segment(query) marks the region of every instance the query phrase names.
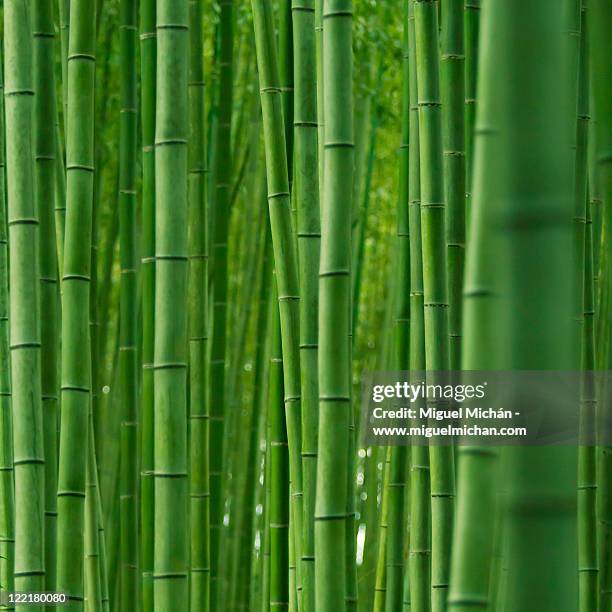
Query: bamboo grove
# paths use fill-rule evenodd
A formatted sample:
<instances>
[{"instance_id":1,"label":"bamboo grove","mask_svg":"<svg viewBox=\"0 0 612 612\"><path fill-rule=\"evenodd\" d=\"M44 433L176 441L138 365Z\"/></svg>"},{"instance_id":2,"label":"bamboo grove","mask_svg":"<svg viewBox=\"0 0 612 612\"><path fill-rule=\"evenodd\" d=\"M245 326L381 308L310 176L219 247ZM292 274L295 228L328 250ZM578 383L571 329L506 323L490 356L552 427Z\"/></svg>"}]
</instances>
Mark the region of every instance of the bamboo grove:
<instances>
[{"instance_id":1,"label":"bamboo grove","mask_svg":"<svg viewBox=\"0 0 612 612\"><path fill-rule=\"evenodd\" d=\"M363 446L361 384L365 373L377 370L609 370L612 359L612 3L603 0L4 0L1 5L0 205L0 609L16 609L9 592L60 592L68 597L57 609L99 611L468 612L612 612L612 446ZM610 406L587 394L579 407L585 427Z\"/></svg>"}]
</instances>

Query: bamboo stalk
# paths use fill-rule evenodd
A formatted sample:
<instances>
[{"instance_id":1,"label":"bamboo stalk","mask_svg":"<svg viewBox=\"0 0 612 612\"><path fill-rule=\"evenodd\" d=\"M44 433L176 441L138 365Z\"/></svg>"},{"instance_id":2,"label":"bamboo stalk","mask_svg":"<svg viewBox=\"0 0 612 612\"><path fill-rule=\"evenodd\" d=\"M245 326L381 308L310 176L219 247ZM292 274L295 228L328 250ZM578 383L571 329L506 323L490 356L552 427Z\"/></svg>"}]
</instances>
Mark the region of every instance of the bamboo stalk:
<instances>
[{"instance_id":1,"label":"bamboo stalk","mask_svg":"<svg viewBox=\"0 0 612 612\"><path fill-rule=\"evenodd\" d=\"M202 4L200 0L191 0L189 17L190 29L190 60L189 83L190 105L189 178L189 361L190 457L190 533L191 543L190 566L190 609L207 612L210 602L210 553L209 530L210 509L209 470L209 408L207 398L207 380L206 363L208 310L207 295L208 282L206 197L205 182L207 169L205 156L203 40L202 31Z\"/></svg>"},{"instance_id":2,"label":"bamboo stalk","mask_svg":"<svg viewBox=\"0 0 612 612\"><path fill-rule=\"evenodd\" d=\"M324 185L321 224L322 235L319 280L319 443L315 515L315 547L318 552L315 562L316 609L341 611L346 609L347 577L346 539L347 533L348 482L336 476L346 473L349 466L351 411L350 383L350 328L351 324L350 231L353 160L352 58L352 2L348 0L325 0L323 7L324 31L323 86L325 93L324 113L325 133Z\"/></svg>"},{"instance_id":3,"label":"bamboo stalk","mask_svg":"<svg viewBox=\"0 0 612 612\"><path fill-rule=\"evenodd\" d=\"M126 609L137 599L138 583L136 480L137 481L137 408L138 397L137 356L136 352L138 303L137 297L136 222L136 172L137 104L136 81L137 9L135 0L122 0L120 4L120 104L119 191L118 201L119 209L120 264L121 274L120 289L119 362L122 412L121 435L120 518L121 540L120 550L121 564L121 606Z\"/></svg>"},{"instance_id":4,"label":"bamboo stalk","mask_svg":"<svg viewBox=\"0 0 612 612\"><path fill-rule=\"evenodd\" d=\"M9 325L9 297L8 293L9 271L7 240L7 219L5 177L4 85L2 77L4 64L0 55L0 498L2 502L0 506L0 583L7 592L13 590L14 580L15 528L15 518L13 450L11 400L11 383ZM14 605L6 604L5 609L14 609Z\"/></svg>"},{"instance_id":5,"label":"bamboo stalk","mask_svg":"<svg viewBox=\"0 0 612 612\"><path fill-rule=\"evenodd\" d=\"M572 263L572 188L570 172L570 151L565 143L573 112L572 81L562 33L566 24L555 2L532 3L520 1L515 3L493 2L492 14L498 25L496 74L498 103L497 114L500 133L496 197L492 205L495 223L504 218L500 253L504 268L498 271L504 290L504 311L497 323L504 330L502 366L511 369L570 369L576 365L575 325L572 320L577 296L573 294ZM576 447L515 447L507 449L508 473L505 500L508 553L507 588L501 599L507 609L537 609L574 610L578 594L576 512ZM536 211L538 232L532 232L525 223ZM553 567L547 561L552 550L556 553ZM533 57L547 58L541 62L532 62ZM531 28L523 28L526 19Z\"/></svg>"},{"instance_id":6,"label":"bamboo stalk","mask_svg":"<svg viewBox=\"0 0 612 612\"><path fill-rule=\"evenodd\" d=\"M409 193L410 273L410 311L411 315L409 355L411 371L421 371L425 369L425 343L422 238L421 225L420 158L418 91L416 64L416 42L414 16L414 0L409 0L408 29L410 125L409 142ZM414 610L426 611L430 609L431 554L430 529L431 516L430 501L430 468L428 447L421 445L413 445L411 450L410 485L409 569L410 579L409 584L411 605Z\"/></svg>"},{"instance_id":7,"label":"bamboo stalk","mask_svg":"<svg viewBox=\"0 0 612 612\"><path fill-rule=\"evenodd\" d=\"M464 120L465 81L464 76L465 57L464 52L463 11L462 0L445 0L442 6L441 65L441 91L443 126L444 181L446 210L446 230L449 315L449 364L452 370L459 369L461 357L462 288L463 284L465 249L465 202L466 180Z\"/></svg>"},{"instance_id":8,"label":"bamboo stalk","mask_svg":"<svg viewBox=\"0 0 612 612\"><path fill-rule=\"evenodd\" d=\"M612 84L607 75L612 42L607 34L612 24L612 6L601 0L594 0L589 5L589 15L590 49L594 111L597 119L596 134L596 160L599 192L601 196L602 224L602 234L604 238L599 256L601 270L599 308L600 313L597 337L599 342L598 369L608 369L612 360L612 350L610 316L610 299L612 283L612 169L609 152L612 147ZM609 610L612 602L612 446L608 445L602 447L598 457L597 474L598 498L597 502L598 528L598 536L600 549L600 568L598 584L600 610Z\"/></svg>"},{"instance_id":9,"label":"bamboo stalk","mask_svg":"<svg viewBox=\"0 0 612 612\"><path fill-rule=\"evenodd\" d=\"M89 404L91 400L91 350L89 320L91 265L91 237L93 194L94 134L95 14L90 2L72 0L70 6L70 20L71 24L68 63L68 107L66 228L62 288L62 342L61 395L62 409L59 456L58 491L57 590L66 592L71 599L69 609L81 610L83 606L83 542L86 463L80 460L83 442L87 448Z\"/></svg>"},{"instance_id":10,"label":"bamboo stalk","mask_svg":"<svg viewBox=\"0 0 612 612\"><path fill-rule=\"evenodd\" d=\"M179 600L186 603L188 596L188 523L187 519L188 491L187 468L187 332L186 309L188 264L187 223L187 190L188 80L189 44L187 0L157 0L157 84L155 150L156 188L155 251L155 280L154 417L156 439L154 448L155 532L154 559L154 601L156 610L171 611Z\"/></svg>"},{"instance_id":11,"label":"bamboo stalk","mask_svg":"<svg viewBox=\"0 0 612 612\"><path fill-rule=\"evenodd\" d=\"M53 62L54 50L54 36L52 4L50 0L39 0L33 4L32 22L34 51L35 122L35 137L34 141L36 198L39 210L40 226L40 292L41 310L46 313L41 319L41 381L45 461L45 589L53 591L55 587L56 530L57 514L57 458L58 394L59 390L57 361L59 348L57 258L54 212L54 189L56 169L56 114L55 83Z\"/></svg>"},{"instance_id":12,"label":"bamboo stalk","mask_svg":"<svg viewBox=\"0 0 612 612\"><path fill-rule=\"evenodd\" d=\"M155 154L154 149L155 127L156 63L156 0L140 0L141 88L142 175L142 226L141 243L142 261L141 266L142 292L142 380L140 414L141 473L140 480L140 555L142 612L153 612L153 582L152 578L154 549L153 524L154 520L154 500L153 479L154 457L154 428L153 421L154 399L154 375L152 367L154 352L155 265Z\"/></svg>"},{"instance_id":13,"label":"bamboo stalk","mask_svg":"<svg viewBox=\"0 0 612 612\"><path fill-rule=\"evenodd\" d=\"M410 326L410 290L410 266L409 187L410 89L409 70L410 59L408 34L409 0L404 0L403 7L402 80L401 135L399 150L399 183L397 207L397 251L398 262L395 281L399 289L395 307L394 333L395 337L395 356L394 370L403 371L409 370ZM387 550L387 582L385 608L389 612L400 610L402 606L403 594L405 515L404 502L405 498L407 449L403 446L390 447L390 460L388 494L388 520L389 532L394 535L388 539Z\"/></svg>"},{"instance_id":14,"label":"bamboo stalk","mask_svg":"<svg viewBox=\"0 0 612 612\"><path fill-rule=\"evenodd\" d=\"M299 339L299 293L295 243L292 231L286 150L280 93L278 64L270 6L261 0L252 0L253 17L260 85L261 102L264 130L269 211L275 267L277 276L283 362L283 374L287 433L288 437L292 502L291 515L295 534L302 534L301 401ZM295 538L297 558L301 556L301 539Z\"/></svg>"},{"instance_id":15,"label":"bamboo stalk","mask_svg":"<svg viewBox=\"0 0 612 612\"><path fill-rule=\"evenodd\" d=\"M210 477L211 499L210 505L211 593L211 602L213 606L218 602L220 542L224 501L222 480L225 397L227 291L227 270L229 215L229 195L232 166L230 143L232 116L233 46L233 0L222 0L219 5L221 10L219 26L219 96L214 159L215 177L214 222L212 246L213 276L214 280L210 366L211 395L210 402Z\"/></svg>"},{"instance_id":16,"label":"bamboo stalk","mask_svg":"<svg viewBox=\"0 0 612 612\"><path fill-rule=\"evenodd\" d=\"M499 247L494 237L491 207L496 188L495 146L499 138L497 107L497 59L495 53L499 22L494 19L492 6L485 4L482 10L479 66L478 96L479 102L474 133L473 192L465 275L463 321L464 338L461 366L464 370L497 369L503 348L498 320L500 316L500 288L497 274L496 257ZM496 533L496 480L499 462L497 449L483 446L461 446L458 450L458 488L456 529L453 540L451 571L451 582L448 605L451 612L466 612L473 609L474 605L492 606L492 558L494 541L502 539L502 534Z\"/></svg>"},{"instance_id":17,"label":"bamboo stalk","mask_svg":"<svg viewBox=\"0 0 612 612\"><path fill-rule=\"evenodd\" d=\"M422 243L423 257L425 344L426 368L430 371L449 370L448 315L448 297L446 268L444 183L442 145L442 124L440 94L438 48L438 23L437 6L433 0L416 0L414 9L415 23L419 117ZM453 525L455 486L453 450L452 446L441 446L434 443L430 448L432 535L432 564L431 568L432 608L435 612L445 611L449 579L451 542Z\"/></svg>"},{"instance_id":18,"label":"bamboo stalk","mask_svg":"<svg viewBox=\"0 0 612 612\"><path fill-rule=\"evenodd\" d=\"M314 522L317 460L318 398L317 362L318 358L318 279L320 240L320 225L318 171L316 75L316 55L314 21L314 4L312 0L293 0L292 6L293 16L295 104L294 120L295 142L295 200L297 204L297 228L300 281L300 360L302 375L302 455L304 498L304 515L302 537L301 575L303 591L301 604L304 610L314 610L315 576Z\"/></svg>"}]
</instances>

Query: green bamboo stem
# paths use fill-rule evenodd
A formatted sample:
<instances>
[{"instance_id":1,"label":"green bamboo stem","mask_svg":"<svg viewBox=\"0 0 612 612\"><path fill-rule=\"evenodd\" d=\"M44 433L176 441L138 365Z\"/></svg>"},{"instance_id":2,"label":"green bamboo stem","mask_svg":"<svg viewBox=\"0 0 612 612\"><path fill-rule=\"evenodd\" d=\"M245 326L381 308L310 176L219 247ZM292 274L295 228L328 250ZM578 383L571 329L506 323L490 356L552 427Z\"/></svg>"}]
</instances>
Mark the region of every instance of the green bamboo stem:
<instances>
[{"instance_id":1,"label":"green bamboo stem","mask_svg":"<svg viewBox=\"0 0 612 612\"><path fill-rule=\"evenodd\" d=\"M382 498L380 512L380 520L378 532L378 553L376 567L375 589L373 607L373 612L382 612L385 608L386 591L387 589L386 582L387 562L386 564L388 535L388 518L390 465L391 447L388 447L385 452L383 472L382 493Z\"/></svg>"},{"instance_id":2,"label":"green bamboo stem","mask_svg":"<svg viewBox=\"0 0 612 612\"><path fill-rule=\"evenodd\" d=\"M4 108L3 59L0 55L0 498L2 502L0 506L0 583L5 591L13 590L14 581L15 527L14 477L12 427L11 400L9 322L9 306L8 283L9 279L7 239L6 196L5 183ZM7 604L2 609L9 610L14 609L13 605Z\"/></svg>"},{"instance_id":3,"label":"green bamboo stem","mask_svg":"<svg viewBox=\"0 0 612 612\"><path fill-rule=\"evenodd\" d=\"M575 325L573 320L575 298L572 270L572 191L569 148L566 144L568 130L575 108L571 108L573 86L564 49L563 31L565 26L563 16L555 2L533 3L521 0L512 4L492 2L492 17L498 24L496 70L497 121L500 137L495 154L498 165L496 197L490 204L497 228L503 228L500 256L504 266L497 273L503 284L503 314L496 323L504 331L502 366L509 369L571 369L576 363ZM508 470L505 503L508 552L507 590L502 600L508 610L534 609L575 610L578 594L576 512L576 447L513 447L506 450ZM532 219L534 209L538 211L538 232L533 232L525 220ZM549 564L551 550L555 552L555 564ZM534 57L547 58L533 63Z\"/></svg>"},{"instance_id":4,"label":"green bamboo stem","mask_svg":"<svg viewBox=\"0 0 612 612\"><path fill-rule=\"evenodd\" d=\"M410 122L409 145L409 223L410 245L410 312L411 316L409 357L411 370L420 371L425 370L425 343L423 275L423 262L421 220L420 164L419 153L420 148L419 127L418 90L416 64L416 43L414 13L415 0L409 0L408 15L408 31ZM410 486L409 570L410 578L409 584L411 604L414 610L421 612L430 610L431 553L430 530L430 476L429 453L427 446L415 445L411 448Z\"/></svg>"},{"instance_id":5,"label":"green bamboo stem","mask_svg":"<svg viewBox=\"0 0 612 612\"><path fill-rule=\"evenodd\" d=\"M289 494L289 471L290 473L287 432L283 412L283 361L281 347L279 312L275 300L271 300L271 321L272 331L269 379L268 404L270 476L269 523L270 558L269 582L269 600L264 609L272 609L289 610L289 523L290 517Z\"/></svg>"},{"instance_id":6,"label":"green bamboo stem","mask_svg":"<svg viewBox=\"0 0 612 612\"><path fill-rule=\"evenodd\" d=\"M352 4L350 0L326 0L323 7L324 29L323 87L325 92L325 145L324 174L327 179L324 185L321 224L322 235L319 280L319 439L315 517L315 545L317 556L315 565L317 610L346 610L347 574L346 544L347 532L348 483L337 475L346 474L349 466L351 411L350 384L350 337L351 315L350 247L351 191L346 185L352 185L353 159L352 58Z\"/></svg>"},{"instance_id":7,"label":"green bamboo stem","mask_svg":"<svg viewBox=\"0 0 612 612\"><path fill-rule=\"evenodd\" d=\"M315 579L314 521L317 459L318 393L317 363L318 359L318 279L320 240L320 225L318 169L316 73L316 52L314 22L315 13L313 0L292 0L293 28L295 101L294 118L295 144L295 179L294 196L297 208L298 261L300 274L300 355L302 391L302 459L304 495L304 516L301 535L302 539L301 575L302 583L302 609L307 611L314 610Z\"/></svg>"},{"instance_id":8,"label":"green bamboo stem","mask_svg":"<svg viewBox=\"0 0 612 612\"><path fill-rule=\"evenodd\" d=\"M465 131L465 139L466 197L466 215L468 219L471 212L474 148L474 133L476 113L477 89L477 84L479 72L478 64L480 32L481 0L465 0L464 7L465 80L465 113L464 117Z\"/></svg>"},{"instance_id":9,"label":"green bamboo stem","mask_svg":"<svg viewBox=\"0 0 612 612\"><path fill-rule=\"evenodd\" d=\"M264 378L267 374L266 361L266 344L270 296L271 257L269 257L270 243L269 226L266 222L265 236L262 246L262 261L260 267L258 283L259 287L259 295L255 328L254 348L255 368L253 383L251 418L248 445L248 460L243 487L243 495L245 511L242 519L240 559L238 563L239 573L236 579L239 583L235 600L238 607L248 608L250 597L250 591L256 589L254 580L255 560L254 550L258 499L260 489L258 481L261 450L259 437L265 413L263 409L263 393L265 389ZM265 203L265 197L260 200Z\"/></svg>"},{"instance_id":10,"label":"green bamboo stem","mask_svg":"<svg viewBox=\"0 0 612 612\"><path fill-rule=\"evenodd\" d=\"M71 599L68 609L81 610L83 606L83 589L84 519L86 463L81 460L84 440L87 447L88 418L91 389L91 351L89 321L91 264L91 234L93 197L94 127L95 29L95 14L90 2L71 0L71 27L68 62L68 88L67 189L66 226L62 288L62 364L61 372L62 400L58 484L57 590L66 592Z\"/></svg>"},{"instance_id":11,"label":"green bamboo stem","mask_svg":"<svg viewBox=\"0 0 612 612\"><path fill-rule=\"evenodd\" d=\"M285 131L285 138L287 153L288 176L290 191L292 193L293 175L294 121L294 53L293 22L292 0L280 0L278 7L279 12L278 19L279 79L281 91L281 98ZM293 207L292 212L295 225L296 211ZM294 199L291 204L294 205Z\"/></svg>"},{"instance_id":12,"label":"green bamboo stem","mask_svg":"<svg viewBox=\"0 0 612 612\"><path fill-rule=\"evenodd\" d=\"M463 321L464 339L461 366L465 370L494 369L500 367L499 356L504 349L498 322L500 290L496 262L498 243L494 239L491 206L496 190L495 146L499 136L497 106L496 56L495 52L499 23L493 17L493 6L487 3L482 10L478 94L479 102L474 133L473 192L465 275ZM491 583L493 543L502 537L496 530L495 485L499 461L497 449L483 446L461 446L458 450L458 489L456 525L452 548L451 579L448 607L451 612L469 612L476 606L490 607L493 587Z\"/></svg>"},{"instance_id":13,"label":"green bamboo stem","mask_svg":"<svg viewBox=\"0 0 612 612\"><path fill-rule=\"evenodd\" d=\"M189 88L190 104L189 177L189 339L190 446L190 523L191 527L190 582L190 609L205 612L209 609L210 593L210 562L209 537L210 499L208 466L209 458L209 446L206 357L208 312L207 297L207 278L208 274L207 245L206 193L205 188L206 172L204 115L204 85L202 15L202 1L191 0L189 16L191 45L190 50Z\"/></svg>"},{"instance_id":14,"label":"green bamboo stem","mask_svg":"<svg viewBox=\"0 0 612 612\"><path fill-rule=\"evenodd\" d=\"M56 169L56 112L54 66L54 34L52 0L39 0L33 4L32 22L34 51L35 123L34 147L36 192L40 221L40 296L41 310L46 313L41 319L41 381L45 460L45 589L53 591L55 587L56 528L57 516L57 444L58 414L58 370L57 366L59 333L58 326L58 301L57 258L54 213L54 189Z\"/></svg>"},{"instance_id":15,"label":"green bamboo stem","mask_svg":"<svg viewBox=\"0 0 612 612\"><path fill-rule=\"evenodd\" d=\"M438 48L438 16L436 3L431 0L417 0L414 7L415 21L420 148L421 209L425 323L425 353L427 370L434 371L449 370L449 365L447 274L446 261L444 182ZM436 612L445 610L449 579L451 542L453 526L455 488L453 450L452 446L439 446L434 444L430 448L430 455L432 531L432 609Z\"/></svg>"},{"instance_id":16,"label":"green bamboo stem","mask_svg":"<svg viewBox=\"0 0 612 612\"><path fill-rule=\"evenodd\" d=\"M155 276L154 417L156 437L154 449L155 533L154 558L154 595L155 609L163 612L175 609L176 603L188 601L188 534L187 425L187 329L186 312L188 264L187 206L188 67L189 57L188 0L157 0L157 82L155 152L156 186L155 252Z\"/></svg>"},{"instance_id":17,"label":"green bamboo stem","mask_svg":"<svg viewBox=\"0 0 612 612\"><path fill-rule=\"evenodd\" d=\"M120 37L120 114L119 179L119 207L120 281L119 372L121 389L120 402L122 408L121 435L120 518L121 608L126 609L137 600L138 584L137 553L137 512L136 499L137 465L137 405L138 399L137 376L137 313L136 207L137 115L136 73L137 7L135 0L121 0L119 24Z\"/></svg>"},{"instance_id":18,"label":"green bamboo stem","mask_svg":"<svg viewBox=\"0 0 612 612\"><path fill-rule=\"evenodd\" d=\"M607 33L612 25L612 5L601 0L594 0L589 6L590 49L594 111L597 119L596 136L596 159L599 193L601 197L602 231L604 238L599 256L601 273L600 279L599 320L597 337L599 344L598 368L607 370L612 362L612 343L610 339L610 303L612 292L612 168L610 153L612 149L612 84L606 76L608 70L612 41ZM599 610L609 610L612 604L612 446L602 446L598 459L597 472L598 508L598 536L600 549L599 596Z\"/></svg>"},{"instance_id":19,"label":"green bamboo stem","mask_svg":"<svg viewBox=\"0 0 612 612\"><path fill-rule=\"evenodd\" d=\"M289 446L290 476L292 485L291 510L292 520L296 534L302 534L302 476L301 453L301 403L299 337L299 295L296 252L292 228L286 150L280 93L278 64L271 10L269 4L260 0L252 0L254 27L259 75L266 161L269 212L275 267L277 275L283 361L283 374L287 433ZM295 538L296 557L301 559L301 538Z\"/></svg>"},{"instance_id":20,"label":"green bamboo stem","mask_svg":"<svg viewBox=\"0 0 612 612\"><path fill-rule=\"evenodd\" d=\"M68 95L68 65L69 45L70 23L70 0L58 0L58 15L60 39L60 48L61 70L63 91L62 95L63 109L63 117L64 137L67 143L68 107L67 109Z\"/></svg>"},{"instance_id":21,"label":"green bamboo stem","mask_svg":"<svg viewBox=\"0 0 612 612\"><path fill-rule=\"evenodd\" d=\"M454 370L459 368L461 357L462 292L465 254L465 202L466 180L464 120L465 81L464 76L464 63L463 0L445 0L442 6L441 63L441 94L443 113L443 136L446 215L446 230L449 314L449 366Z\"/></svg>"},{"instance_id":22,"label":"green bamboo stem","mask_svg":"<svg viewBox=\"0 0 612 612\"><path fill-rule=\"evenodd\" d=\"M409 370L410 326L410 291L406 290L410 287L411 267L410 263L409 190L410 85L409 74L410 59L408 34L409 0L405 0L402 7L403 13L403 35L401 69L402 76L401 138L399 149L399 183L397 209L397 238L398 264L396 270L396 282L399 288L399 293L395 306L394 332L395 336L395 359L394 370L403 371ZM387 542L387 574L385 607L388 612L393 612L401 609L403 597L405 514L404 502L405 498L407 449L403 446L390 447L390 464L388 494L388 518L389 532L394 535Z\"/></svg>"},{"instance_id":23,"label":"green bamboo stem","mask_svg":"<svg viewBox=\"0 0 612 612\"><path fill-rule=\"evenodd\" d=\"M32 44L30 6L20 2L6 2L4 6L4 43L6 76L5 103L9 252L9 287L10 335L15 496L15 590L42 591L45 577L44 564L44 479L43 418L41 405L40 358L41 351L38 254L39 222L34 190L34 174L31 119L34 108L32 73Z\"/></svg>"},{"instance_id":24,"label":"green bamboo stem","mask_svg":"<svg viewBox=\"0 0 612 612\"><path fill-rule=\"evenodd\" d=\"M140 10L141 80L142 185L142 228L141 243L142 261L141 265L142 291L142 381L140 412L141 475L140 480L140 552L142 612L153 612L153 582L152 578L154 549L153 524L154 520L154 495L153 484L154 454L154 430L153 421L154 399L154 376L152 366L154 354L155 262L155 155L154 150L155 128L156 62L156 0L141 0Z\"/></svg>"},{"instance_id":25,"label":"green bamboo stem","mask_svg":"<svg viewBox=\"0 0 612 612\"><path fill-rule=\"evenodd\" d=\"M594 328L593 260L592 237L592 222L587 188L588 176L589 93L587 5L581 1L580 22L581 37L580 41L578 79L578 96L576 132L574 225L583 224L575 233L575 248L582 249L582 253L575 253L574 262L579 283L578 290L582 290L582 299L577 300L581 310L581 368L588 373L583 382L581 408L581 428L585 431L595 431L595 390L590 373L595 369ZM578 545L579 609L583 612L596 612L598 572L596 501L597 496L596 465L596 451L594 446L584 445L578 448Z\"/></svg>"},{"instance_id":26,"label":"green bamboo stem","mask_svg":"<svg viewBox=\"0 0 612 612\"><path fill-rule=\"evenodd\" d=\"M86 477L85 518L84 540L85 576L85 598L87 602L86 607L88 611L97 612L102 610L101 566L99 533L98 528L97 486L95 452L93 433L93 420L90 415L88 433L89 438Z\"/></svg>"},{"instance_id":27,"label":"green bamboo stem","mask_svg":"<svg viewBox=\"0 0 612 612\"><path fill-rule=\"evenodd\" d=\"M324 173L324 154L325 150L324 145L324 90L323 67L324 45L323 32L324 28L323 13L323 6L324 0L315 0L315 16L314 20L315 34L316 62L317 113L318 149L318 156L320 205L322 205L323 197Z\"/></svg>"},{"instance_id":28,"label":"green bamboo stem","mask_svg":"<svg viewBox=\"0 0 612 612\"><path fill-rule=\"evenodd\" d=\"M214 225L212 246L213 276L214 280L210 366L211 393L210 402L210 477L211 499L210 505L211 599L213 607L217 601L219 574L220 541L224 500L222 483L225 398L227 287L227 259L228 249L230 176L232 168L231 146L233 60L233 0L221 0L220 5L221 12L219 25L220 47L218 59L219 68L218 111L214 159L215 171Z\"/></svg>"},{"instance_id":29,"label":"green bamboo stem","mask_svg":"<svg viewBox=\"0 0 612 612\"><path fill-rule=\"evenodd\" d=\"M596 612L598 608L598 576L599 572L597 548L597 500L596 447L590 446L579 446L578 455L578 560L579 582L579 611L584 612ZM585 252L583 315L582 368L587 374L583 382L581 412L581 426L584 431L595 431L596 415L596 390L590 373L595 370L594 305L593 278L593 251L591 205L585 196L586 204ZM587 23L583 20L583 26Z\"/></svg>"}]
</instances>

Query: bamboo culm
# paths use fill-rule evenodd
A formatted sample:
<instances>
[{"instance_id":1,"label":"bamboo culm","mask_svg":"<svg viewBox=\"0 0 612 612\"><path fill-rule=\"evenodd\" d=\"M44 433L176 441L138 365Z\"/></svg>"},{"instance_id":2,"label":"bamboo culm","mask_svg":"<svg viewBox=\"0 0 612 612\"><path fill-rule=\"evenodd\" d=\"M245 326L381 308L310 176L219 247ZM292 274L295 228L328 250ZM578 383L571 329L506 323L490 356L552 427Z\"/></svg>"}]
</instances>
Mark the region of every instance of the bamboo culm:
<instances>
[{"instance_id":1,"label":"bamboo culm","mask_svg":"<svg viewBox=\"0 0 612 612\"><path fill-rule=\"evenodd\" d=\"M57 590L65 592L72 598L68 608L80 611L83 607L83 578L85 487L87 461L82 461L83 445L88 446L89 406L91 399L91 348L89 318L90 304L92 207L93 203L94 125L95 35L95 12L91 2L72 0L70 4L70 32L68 62L68 94L66 163L67 178L66 226L62 286L62 338L61 396L62 414L61 419L58 480Z\"/></svg>"},{"instance_id":2,"label":"bamboo culm","mask_svg":"<svg viewBox=\"0 0 612 612\"><path fill-rule=\"evenodd\" d=\"M188 131L188 112L189 20L187 0L157 0L157 83L155 141L155 268L154 417L155 444L154 449L154 595L155 609L166 612L175 609L176 601L188 601L188 526L187 431L187 293L188 259L187 219L188 215L187 181L188 161L187 139Z\"/></svg>"}]
</instances>

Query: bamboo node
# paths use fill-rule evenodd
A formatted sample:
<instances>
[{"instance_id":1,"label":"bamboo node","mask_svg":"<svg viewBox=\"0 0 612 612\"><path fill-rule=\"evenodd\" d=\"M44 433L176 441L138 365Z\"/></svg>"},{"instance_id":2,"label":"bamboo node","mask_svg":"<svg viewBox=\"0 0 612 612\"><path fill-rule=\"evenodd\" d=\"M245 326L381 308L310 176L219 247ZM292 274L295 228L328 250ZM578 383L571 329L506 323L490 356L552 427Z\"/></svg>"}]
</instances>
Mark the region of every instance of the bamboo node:
<instances>
[{"instance_id":1,"label":"bamboo node","mask_svg":"<svg viewBox=\"0 0 612 612\"><path fill-rule=\"evenodd\" d=\"M172 24L168 23L170 24L157 24L156 27L157 30L171 30L188 31L188 26L185 24Z\"/></svg>"},{"instance_id":2,"label":"bamboo node","mask_svg":"<svg viewBox=\"0 0 612 612\"><path fill-rule=\"evenodd\" d=\"M187 368L187 364L184 362L161 362L153 364L153 370L172 369L183 369Z\"/></svg>"},{"instance_id":3,"label":"bamboo node","mask_svg":"<svg viewBox=\"0 0 612 612\"><path fill-rule=\"evenodd\" d=\"M67 171L72 170L80 170L93 173L95 169L93 165L79 164L75 163L71 163L66 165L66 169Z\"/></svg>"},{"instance_id":4,"label":"bamboo node","mask_svg":"<svg viewBox=\"0 0 612 612\"><path fill-rule=\"evenodd\" d=\"M57 497L71 497L80 498L84 499L86 495L84 491L66 490L58 490L57 493Z\"/></svg>"},{"instance_id":5,"label":"bamboo node","mask_svg":"<svg viewBox=\"0 0 612 612\"><path fill-rule=\"evenodd\" d=\"M67 59L68 61L81 59L84 60L96 62L96 58L95 56L91 54L81 53L74 53L76 54L72 54L68 55Z\"/></svg>"},{"instance_id":6,"label":"bamboo node","mask_svg":"<svg viewBox=\"0 0 612 612\"><path fill-rule=\"evenodd\" d=\"M5 90L5 97L19 96L21 95L34 96L34 91L29 89L23 89L19 90Z\"/></svg>"}]
</instances>

